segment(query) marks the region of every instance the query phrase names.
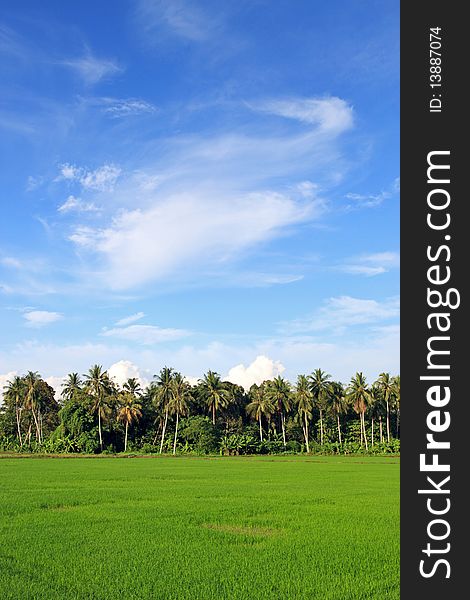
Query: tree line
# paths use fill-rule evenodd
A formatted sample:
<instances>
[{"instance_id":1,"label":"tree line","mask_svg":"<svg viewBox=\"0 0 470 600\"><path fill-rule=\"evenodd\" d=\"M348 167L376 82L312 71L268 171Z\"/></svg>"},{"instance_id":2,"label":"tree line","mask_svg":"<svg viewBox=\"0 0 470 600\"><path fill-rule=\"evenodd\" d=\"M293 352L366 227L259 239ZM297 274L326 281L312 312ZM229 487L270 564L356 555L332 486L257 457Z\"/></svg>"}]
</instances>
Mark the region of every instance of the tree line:
<instances>
[{"instance_id":1,"label":"tree line","mask_svg":"<svg viewBox=\"0 0 470 600\"><path fill-rule=\"evenodd\" d=\"M63 383L59 402L55 399L54 391L36 371L13 377L4 387L3 404L0 409L0 449L19 451L107 453L124 451L166 453L188 452L234 454L293 452L398 452L400 425L400 378L384 372L370 385L362 373L355 373L347 386L335 380L320 368L307 375L299 375L295 384L280 376L251 387L248 391L238 385L223 380L219 374L210 370L193 386L180 373L169 367L163 367L144 390L136 378L129 378L120 388L100 365L94 365L82 376L75 372L68 375Z\"/></svg>"}]
</instances>

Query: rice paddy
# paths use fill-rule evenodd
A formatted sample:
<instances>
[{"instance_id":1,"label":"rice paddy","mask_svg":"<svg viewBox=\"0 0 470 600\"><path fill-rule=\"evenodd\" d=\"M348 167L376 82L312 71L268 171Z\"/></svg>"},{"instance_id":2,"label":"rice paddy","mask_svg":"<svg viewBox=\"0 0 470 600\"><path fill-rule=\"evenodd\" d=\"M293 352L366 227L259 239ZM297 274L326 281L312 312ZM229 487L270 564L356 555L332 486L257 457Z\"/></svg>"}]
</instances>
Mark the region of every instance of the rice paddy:
<instances>
[{"instance_id":1,"label":"rice paddy","mask_svg":"<svg viewBox=\"0 0 470 600\"><path fill-rule=\"evenodd\" d=\"M0 599L69 600L144 600L357 600L362 599L399 600L399 459L395 457L281 457L140 457L0 458Z\"/></svg>"}]
</instances>

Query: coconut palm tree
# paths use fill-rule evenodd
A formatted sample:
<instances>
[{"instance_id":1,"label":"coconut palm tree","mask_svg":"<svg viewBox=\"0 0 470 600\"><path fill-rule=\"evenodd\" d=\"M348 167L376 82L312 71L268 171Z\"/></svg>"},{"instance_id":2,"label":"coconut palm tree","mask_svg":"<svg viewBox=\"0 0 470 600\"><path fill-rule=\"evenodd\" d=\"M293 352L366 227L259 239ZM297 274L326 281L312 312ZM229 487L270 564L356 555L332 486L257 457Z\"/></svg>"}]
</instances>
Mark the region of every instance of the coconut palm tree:
<instances>
[{"instance_id":1,"label":"coconut palm tree","mask_svg":"<svg viewBox=\"0 0 470 600\"><path fill-rule=\"evenodd\" d=\"M155 376L156 380L153 389L154 393L153 398L155 404L164 414L164 418L161 437L160 450L160 455L163 451L163 448L171 401L173 396L172 387L175 374L172 368L166 366L161 369L159 375Z\"/></svg>"},{"instance_id":2,"label":"coconut palm tree","mask_svg":"<svg viewBox=\"0 0 470 600\"><path fill-rule=\"evenodd\" d=\"M302 424L307 453L309 453L309 438L308 423L312 416L313 403L313 399L309 381L307 376L303 375L299 375L295 389L294 396L296 402L298 414Z\"/></svg>"},{"instance_id":3,"label":"coconut palm tree","mask_svg":"<svg viewBox=\"0 0 470 600\"><path fill-rule=\"evenodd\" d=\"M71 400L75 392L81 389L82 381L78 373L75 372L68 374L67 378L62 384L62 388L61 396L66 400Z\"/></svg>"},{"instance_id":4,"label":"coconut palm tree","mask_svg":"<svg viewBox=\"0 0 470 600\"><path fill-rule=\"evenodd\" d=\"M187 415L189 410L189 402L191 398L191 388L189 384L180 373L175 373L171 385L171 391L172 397L169 406L169 413L176 416L176 420L173 450L173 455L176 455L176 448L178 431L179 417Z\"/></svg>"},{"instance_id":5,"label":"coconut palm tree","mask_svg":"<svg viewBox=\"0 0 470 600\"><path fill-rule=\"evenodd\" d=\"M99 438L101 451L103 451L102 428L102 421L106 416L106 397L111 388L111 382L106 371L103 371L101 365L96 364L89 369L88 373L84 375L86 383L85 384L85 390L91 397L93 401L92 410L98 414L98 424Z\"/></svg>"},{"instance_id":6,"label":"coconut palm tree","mask_svg":"<svg viewBox=\"0 0 470 600\"><path fill-rule=\"evenodd\" d=\"M329 409L332 415L336 418L338 435L339 444L342 445L342 438L340 417L346 413L348 409L348 403L345 395L345 391L342 383L338 382L331 382L331 393L330 398Z\"/></svg>"},{"instance_id":7,"label":"coconut palm tree","mask_svg":"<svg viewBox=\"0 0 470 600\"><path fill-rule=\"evenodd\" d=\"M328 407L328 403L331 392L331 375L318 368L308 377L310 384L310 389L312 393L314 403L320 414L320 443L323 445L324 434L323 429L323 411Z\"/></svg>"},{"instance_id":8,"label":"coconut palm tree","mask_svg":"<svg viewBox=\"0 0 470 600\"><path fill-rule=\"evenodd\" d=\"M23 446L23 442L21 430L21 413L23 409L22 403L26 393L25 382L20 376L16 375L12 380L7 381L4 387L4 399L14 404L18 439L21 447Z\"/></svg>"},{"instance_id":9,"label":"coconut palm tree","mask_svg":"<svg viewBox=\"0 0 470 600\"><path fill-rule=\"evenodd\" d=\"M360 415L361 433L361 446L363 438L367 452L368 448L368 444L365 426L365 412L370 401L371 396L367 385L365 376L359 372L353 377L351 379L347 394L355 412Z\"/></svg>"},{"instance_id":10,"label":"coconut palm tree","mask_svg":"<svg viewBox=\"0 0 470 600\"><path fill-rule=\"evenodd\" d=\"M142 406L138 401L136 394L133 391L125 390L120 395L121 404L118 410L117 417L118 421L125 423L125 444L124 451L127 451L128 431L128 426L132 424L134 421L138 421L142 414L141 410Z\"/></svg>"},{"instance_id":11,"label":"coconut palm tree","mask_svg":"<svg viewBox=\"0 0 470 600\"><path fill-rule=\"evenodd\" d=\"M128 378L124 384L123 386L123 390L133 395L134 396L140 396L142 392L142 388L140 382L135 378Z\"/></svg>"},{"instance_id":12,"label":"coconut palm tree","mask_svg":"<svg viewBox=\"0 0 470 600\"><path fill-rule=\"evenodd\" d=\"M390 442L390 400L393 393L393 382L391 378L389 373L384 373L380 374L378 379L376 383L381 390L383 394L384 400L386 404L386 420L387 442Z\"/></svg>"},{"instance_id":13,"label":"coconut palm tree","mask_svg":"<svg viewBox=\"0 0 470 600\"><path fill-rule=\"evenodd\" d=\"M273 404L266 391L265 386L262 384L259 386L255 384L251 386L249 393L251 401L246 407L246 413L257 420L259 424L260 441L263 441L262 417L268 418L273 414L275 409Z\"/></svg>"},{"instance_id":14,"label":"coconut palm tree","mask_svg":"<svg viewBox=\"0 0 470 600\"><path fill-rule=\"evenodd\" d=\"M291 407L291 386L289 382L278 375L274 380L270 381L267 387L267 393L268 397L272 402L276 408L279 416L282 430L283 442L285 448L286 446L285 421L285 413L288 413Z\"/></svg>"},{"instance_id":15,"label":"coconut palm tree","mask_svg":"<svg viewBox=\"0 0 470 600\"><path fill-rule=\"evenodd\" d=\"M199 388L201 396L212 415L212 421L215 426L216 423L216 413L218 409L227 407L230 398L229 391L218 373L209 370L199 382Z\"/></svg>"}]
</instances>

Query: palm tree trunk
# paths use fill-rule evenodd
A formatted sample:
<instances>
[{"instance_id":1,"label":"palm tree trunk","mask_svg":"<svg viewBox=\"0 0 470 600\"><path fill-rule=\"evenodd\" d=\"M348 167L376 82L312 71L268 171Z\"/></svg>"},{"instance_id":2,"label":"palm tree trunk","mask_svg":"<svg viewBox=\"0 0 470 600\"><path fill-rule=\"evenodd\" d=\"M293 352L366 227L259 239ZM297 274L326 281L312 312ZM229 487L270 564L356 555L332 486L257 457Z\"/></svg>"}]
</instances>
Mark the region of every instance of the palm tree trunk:
<instances>
[{"instance_id":1,"label":"palm tree trunk","mask_svg":"<svg viewBox=\"0 0 470 600\"><path fill-rule=\"evenodd\" d=\"M31 441L31 432L32 426L31 419L29 425L29 426L26 438L28 441L28 445L30 445Z\"/></svg>"},{"instance_id":2,"label":"palm tree trunk","mask_svg":"<svg viewBox=\"0 0 470 600\"><path fill-rule=\"evenodd\" d=\"M179 413L177 411L176 414L176 423L174 440L173 451L173 455L177 454L176 453L177 434L178 432Z\"/></svg>"},{"instance_id":3,"label":"palm tree trunk","mask_svg":"<svg viewBox=\"0 0 470 600\"><path fill-rule=\"evenodd\" d=\"M262 423L261 418L261 414L259 414L259 423L260 437L260 441L263 441Z\"/></svg>"},{"instance_id":4,"label":"palm tree trunk","mask_svg":"<svg viewBox=\"0 0 470 600\"><path fill-rule=\"evenodd\" d=\"M124 450L126 453L127 449L128 431L128 423L126 420L125 435L125 448Z\"/></svg>"},{"instance_id":5,"label":"palm tree trunk","mask_svg":"<svg viewBox=\"0 0 470 600\"><path fill-rule=\"evenodd\" d=\"M372 426L371 441L371 445L374 446L374 417L372 417L371 422L372 422Z\"/></svg>"},{"instance_id":6,"label":"palm tree trunk","mask_svg":"<svg viewBox=\"0 0 470 600\"><path fill-rule=\"evenodd\" d=\"M16 418L17 426L18 436L20 443L20 447L22 447L23 443L22 439L20 423L20 411L16 406Z\"/></svg>"},{"instance_id":7,"label":"palm tree trunk","mask_svg":"<svg viewBox=\"0 0 470 600\"><path fill-rule=\"evenodd\" d=\"M320 409L320 431L321 441L321 445L323 445L323 412L321 408Z\"/></svg>"},{"instance_id":8,"label":"palm tree trunk","mask_svg":"<svg viewBox=\"0 0 470 600\"><path fill-rule=\"evenodd\" d=\"M101 411L99 406L98 411L98 423L99 433L99 437L101 452L103 451L102 433L101 428Z\"/></svg>"},{"instance_id":9,"label":"palm tree trunk","mask_svg":"<svg viewBox=\"0 0 470 600\"><path fill-rule=\"evenodd\" d=\"M215 401L212 406L212 420L214 427L216 423L216 412Z\"/></svg>"},{"instance_id":10,"label":"palm tree trunk","mask_svg":"<svg viewBox=\"0 0 470 600\"><path fill-rule=\"evenodd\" d=\"M363 436L362 419L362 413L359 413L360 419L360 444L362 448L363 442Z\"/></svg>"},{"instance_id":11,"label":"palm tree trunk","mask_svg":"<svg viewBox=\"0 0 470 600\"><path fill-rule=\"evenodd\" d=\"M40 411L40 408L38 408L38 416L39 426L40 438L40 442L42 442L43 436L43 420L42 415Z\"/></svg>"},{"instance_id":12,"label":"palm tree trunk","mask_svg":"<svg viewBox=\"0 0 470 600\"><path fill-rule=\"evenodd\" d=\"M384 443L383 442L383 433L382 422L382 418L383 417L379 416L379 428L380 444Z\"/></svg>"},{"instance_id":13,"label":"palm tree trunk","mask_svg":"<svg viewBox=\"0 0 470 600\"><path fill-rule=\"evenodd\" d=\"M308 423L307 416L308 415L304 414L305 422L305 437L307 453L309 453L309 448L308 431Z\"/></svg>"},{"instance_id":14,"label":"palm tree trunk","mask_svg":"<svg viewBox=\"0 0 470 600\"><path fill-rule=\"evenodd\" d=\"M362 419L364 434L365 446L367 452L368 450L368 444L366 431L365 424L365 411L363 411L362 414Z\"/></svg>"},{"instance_id":15,"label":"palm tree trunk","mask_svg":"<svg viewBox=\"0 0 470 600\"><path fill-rule=\"evenodd\" d=\"M337 416L337 423L338 431L339 443L341 446L342 442L341 430L340 423L340 419L338 414Z\"/></svg>"},{"instance_id":16,"label":"palm tree trunk","mask_svg":"<svg viewBox=\"0 0 470 600\"><path fill-rule=\"evenodd\" d=\"M36 414L34 410L34 407L31 407L32 412L36 428L36 438L39 443L41 442L39 426L38 420Z\"/></svg>"},{"instance_id":17,"label":"palm tree trunk","mask_svg":"<svg viewBox=\"0 0 470 600\"><path fill-rule=\"evenodd\" d=\"M396 437L398 440L399 436L399 425L400 415L400 411L398 408L397 412L396 425Z\"/></svg>"},{"instance_id":18,"label":"palm tree trunk","mask_svg":"<svg viewBox=\"0 0 470 600\"><path fill-rule=\"evenodd\" d=\"M281 412L281 424L282 428L283 442L285 448L286 446L286 439L285 430L284 415L282 411Z\"/></svg>"},{"instance_id":19,"label":"palm tree trunk","mask_svg":"<svg viewBox=\"0 0 470 600\"><path fill-rule=\"evenodd\" d=\"M155 445L158 435L160 431L160 429L162 425L161 419L160 418L160 422L158 427L155 433L154 439L153 440L152 445ZM156 421L157 420L155 420L154 425Z\"/></svg>"},{"instance_id":20,"label":"palm tree trunk","mask_svg":"<svg viewBox=\"0 0 470 600\"><path fill-rule=\"evenodd\" d=\"M387 442L390 442L390 433L389 414L389 403L387 398L386 403L386 411L387 409L386 420L387 438Z\"/></svg>"},{"instance_id":21,"label":"palm tree trunk","mask_svg":"<svg viewBox=\"0 0 470 600\"><path fill-rule=\"evenodd\" d=\"M161 441L160 448L160 454L162 454L164 442L164 438L165 436L168 418L168 406L166 409L165 415L165 419L162 431Z\"/></svg>"}]
</instances>

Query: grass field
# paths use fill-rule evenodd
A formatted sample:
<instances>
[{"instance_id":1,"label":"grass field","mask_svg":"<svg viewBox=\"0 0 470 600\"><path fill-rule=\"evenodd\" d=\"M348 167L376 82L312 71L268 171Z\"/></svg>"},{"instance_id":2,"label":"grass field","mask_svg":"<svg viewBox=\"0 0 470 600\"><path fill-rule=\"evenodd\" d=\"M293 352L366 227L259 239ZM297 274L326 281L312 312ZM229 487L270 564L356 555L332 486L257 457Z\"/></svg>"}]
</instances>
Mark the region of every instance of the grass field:
<instances>
[{"instance_id":1,"label":"grass field","mask_svg":"<svg viewBox=\"0 0 470 600\"><path fill-rule=\"evenodd\" d=\"M0 599L55 599L256 600L308 600L399 599L399 458L371 457L288 457L191 458L187 457L121 458L4 458L0 460Z\"/></svg>"}]
</instances>

